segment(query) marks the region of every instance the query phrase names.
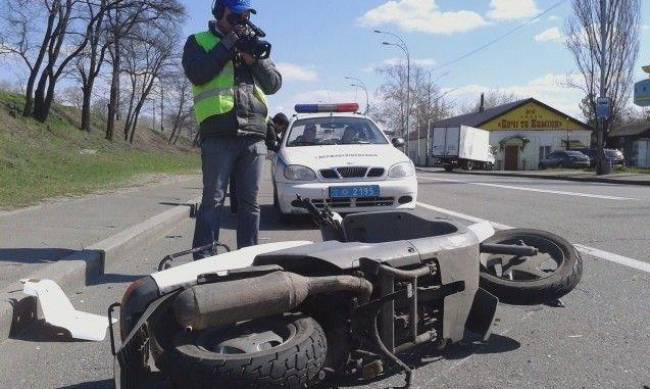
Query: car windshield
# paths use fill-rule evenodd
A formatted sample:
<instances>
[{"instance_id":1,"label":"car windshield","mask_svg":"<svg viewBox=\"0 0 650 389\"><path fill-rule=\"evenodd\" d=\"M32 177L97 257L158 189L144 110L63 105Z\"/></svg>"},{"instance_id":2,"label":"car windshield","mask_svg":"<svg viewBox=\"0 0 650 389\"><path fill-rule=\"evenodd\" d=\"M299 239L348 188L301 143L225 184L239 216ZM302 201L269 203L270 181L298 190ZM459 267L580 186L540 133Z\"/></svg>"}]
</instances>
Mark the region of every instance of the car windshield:
<instances>
[{"instance_id":1,"label":"car windshield","mask_svg":"<svg viewBox=\"0 0 650 389\"><path fill-rule=\"evenodd\" d=\"M286 147L314 146L331 145L357 145L380 144L387 144L388 142L386 138L378 127L371 121L365 118L343 117L323 117L319 118L312 118L299 120L295 122L289 134Z\"/></svg>"},{"instance_id":2,"label":"car windshield","mask_svg":"<svg viewBox=\"0 0 650 389\"><path fill-rule=\"evenodd\" d=\"M605 150L605 154L609 157L618 157L620 155L620 151L616 150Z\"/></svg>"}]
</instances>

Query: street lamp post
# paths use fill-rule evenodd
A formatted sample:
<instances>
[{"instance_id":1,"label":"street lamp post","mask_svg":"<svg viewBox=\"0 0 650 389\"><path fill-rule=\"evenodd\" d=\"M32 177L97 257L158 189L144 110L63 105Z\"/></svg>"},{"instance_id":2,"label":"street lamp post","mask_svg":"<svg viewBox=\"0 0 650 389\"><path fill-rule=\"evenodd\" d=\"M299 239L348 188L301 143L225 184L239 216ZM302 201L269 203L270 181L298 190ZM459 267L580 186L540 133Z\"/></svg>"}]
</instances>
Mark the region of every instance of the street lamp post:
<instances>
[{"instance_id":1,"label":"street lamp post","mask_svg":"<svg viewBox=\"0 0 650 389\"><path fill-rule=\"evenodd\" d=\"M410 150L410 136L409 132L410 122L410 114L411 110L410 99L410 74L411 66L410 53L408 47L406 43L399 35L389 32L375 30L374 32L378 34L383 34L391 36L397 39L399 43L383 42L381 44L388 46L392 46L400 48L405 53L407 61L407 87L406 106L407 104L406 113L406 147L407 155L409 155Z\"/></svg>"},{"instance_id":2,"label":"street lamp post","mask_svg":"<svg viewBox=\"0 0 650 389\"><path fill-rule=\"evenodd\" d=\"M363 80L353 77L346 76L345 79L351 81L355 81L349 86L353 87L360 88L365 92L366 100L366 107L364 115L368 115L370 109L369 96L368 90L366 85Z\"/></svg>"}]
</instances>

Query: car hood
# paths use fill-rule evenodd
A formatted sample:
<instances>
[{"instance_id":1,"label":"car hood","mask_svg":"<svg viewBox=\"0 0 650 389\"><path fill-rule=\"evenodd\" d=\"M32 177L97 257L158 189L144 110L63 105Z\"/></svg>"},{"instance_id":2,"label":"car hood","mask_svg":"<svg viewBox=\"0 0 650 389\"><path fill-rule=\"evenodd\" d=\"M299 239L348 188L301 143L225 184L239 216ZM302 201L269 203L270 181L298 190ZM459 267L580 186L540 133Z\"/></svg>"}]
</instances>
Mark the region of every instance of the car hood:
<instances>
[{"instance_id":1,"label":"car hood","mask_svg":"<svg viewBox=\"0 0 650 389\"><path fill-rule=\"evenodd\" d=\"M281 149L280 156L287 165L304 165L316 170L330 168L352 166L375 167L381 167L388 168L397 163L409 161L405 154L389 144L384 145L338 145L298 147L289 147Z\"/></svg>"}]
</instances>

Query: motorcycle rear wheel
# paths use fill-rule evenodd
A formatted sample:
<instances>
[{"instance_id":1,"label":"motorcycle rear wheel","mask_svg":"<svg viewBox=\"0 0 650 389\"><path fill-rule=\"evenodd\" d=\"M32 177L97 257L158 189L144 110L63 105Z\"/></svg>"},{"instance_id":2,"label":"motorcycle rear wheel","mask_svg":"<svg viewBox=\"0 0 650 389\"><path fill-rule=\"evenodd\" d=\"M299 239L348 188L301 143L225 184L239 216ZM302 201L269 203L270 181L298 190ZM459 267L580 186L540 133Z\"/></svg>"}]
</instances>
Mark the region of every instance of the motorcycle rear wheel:
<instances>
[{"instance_id":1,"label":"motorcycle rear wheel","mask_svg":"<svg viewBox=\"0 0 650 389\"><path fill-rule=\"evenodd\" d=\"M583 265L581 256L574 246L563 238L549 232L529 229L513 229L498 232L484 243L517 245L523 244L537 248L540 253L534 257L522 257L503 255L481 254L480 286L497 297L502 302L515 305L535 305L553 302L569 293L577 286L581 279L583 271Z\"/></svg>"},{"instance_id":2,"label":"motorcycle rear wheel","mask_svg":"<svg viewBox=\"0 0 650 389\"><path fill-rule=\"evenodd\" d=\"M314 319L306 316L288 316L262 319L244 323L239 323L226 329L210 329L196 333L180 332L175 338L167 360L169 373L174 384L180 388L301 388L316 378L324 365L327 352L327 343L324 331Z\"/></svg>"}]
</instances>

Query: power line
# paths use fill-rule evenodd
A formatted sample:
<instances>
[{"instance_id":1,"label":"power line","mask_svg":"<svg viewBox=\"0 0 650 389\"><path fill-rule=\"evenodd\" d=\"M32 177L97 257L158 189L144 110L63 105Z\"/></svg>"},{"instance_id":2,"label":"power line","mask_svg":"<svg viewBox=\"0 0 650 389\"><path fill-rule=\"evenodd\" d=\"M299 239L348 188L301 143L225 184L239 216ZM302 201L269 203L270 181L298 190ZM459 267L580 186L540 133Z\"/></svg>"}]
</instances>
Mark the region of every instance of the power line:
<instances>
[{"instance_id":1,"label":"power line","mask_svg":"<svg viewBox=\"0 0 650 389\"><path fill-rule=\"evenodd\" d=\"M502 35L475 49L454 59L436 67L432 70L435 71L457 63L489 47L497 43L518 31L528 25L538 20L558 7L568 0L561 0L559 1L536 16L523 23L519 25Z\"/></svg>"}]
</instances>

